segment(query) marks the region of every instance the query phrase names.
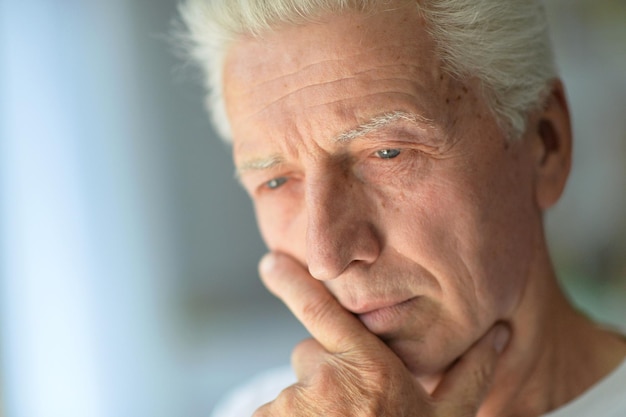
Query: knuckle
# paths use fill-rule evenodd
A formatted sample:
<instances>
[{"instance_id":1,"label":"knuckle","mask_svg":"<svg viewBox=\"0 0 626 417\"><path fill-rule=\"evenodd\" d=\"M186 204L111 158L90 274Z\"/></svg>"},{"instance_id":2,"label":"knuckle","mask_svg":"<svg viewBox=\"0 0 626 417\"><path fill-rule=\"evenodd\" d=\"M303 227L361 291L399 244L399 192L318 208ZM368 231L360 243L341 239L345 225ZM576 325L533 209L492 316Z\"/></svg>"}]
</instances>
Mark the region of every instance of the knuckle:
<instances>
[{"instance_id":1,"label":"knuckle","mask_svg":"<svg viewBox=\"0 0 626 417\"><path fill-rule=\"evenodd\" d=\"M322 349L320 345L316 340L311 338L308 338L301 341L293 348L292 353L292 358L297 358L301 357L310 356L314 352Z\"/></svg>"},{"instance_id":2,"label":"knuckle","mask_svg":"<svg viewBox=\"0 0 626 417\"><path fill-rule=\"evenodd\" d=\"M391 410L401 410L406 406L402 399L406 400L407 389L401 385L403 381L399 374L389 367L378 361L369 360L361 355L327 353L316 365L311 378L286 388L270 406L261 409L253 417L268 417L281 415L300 416L322 415L329 417L338 417L355 416L364 417L406 415L402 410L399 414ZM304 340L295 350L305 352L315 345L315 340Z\"/></svg>"},{"instance_id":3,"label":"knuckle","mask_svg":"<svg viewBox=\"0 0 626 417\"><path fill-rule=\"evenodd\" d=\"M387 409L389 393L385 387L388 380L379 373L363 374L356 363L341 361L339 365L335 362L327 363L320 367L316 382L319 387L324 387L323 391L318 391L320 397L326 399L327 405L323 408L329 411L324 415L334 416L346 416L350 415L366 417L384 415L383 410Z\"/></svg>"},{"instance_id":4,"label":"knuckle","mask_svg":"<svg viewBox=\"0 0 626 417\"><path fill-rule=\"evenodd\" d=\"M407 400L400 393L405 391L398 381L394 372L383 367L370 364L365 366L366 371L361 367L362 363L358 358L330 354L315 368L315 374L305 383L299 383L285 389L275 401L273 409L277 414L267 414L254 417L264 417L272 415L315 415L331 417L345 417L349 416L372 417L406 415L403 410L398 414L394 410L401 410L405 407L402 399Z\"/></svg>"},{"instance_id":5,"label":"knuckle","mask_svg":"<svg viewBox=\"0 0 626 417\"><path fill-rule=\"evenodd\" d=\"M298 363L303 359L305 359L308 355L308 346L307 339L303 341L299 342L293 349L291 353L291 363L293 364Z\"/></svg>"},{"instance_id":6,"label":"knuckle","mask_svg":"<svg viewBox=\"0 0 626 417\"><path fill-rule=\"evenodd\" d=\"M375 392L392 384L396 376L393 370L388 364L382 363L368 355L356 355L353 353L347 353L340 356L344 378L352 380L357 384L361 386L367 387L368 391Z\"/></svg>"},{"instance_id":7,"label":"knuckle","mask_svg":"<svg viewBox=\"0 0 626 417\"><path fill-rule=\"evenodd\" d=\"M332 395L336 392L340 385L340 374L333 364L326 362L322 362L317 366L315 374L312 380L312 385L316 387L316 390L320 391L319 394L323 396L328 395Z\"/></svg>"}]
</instances>

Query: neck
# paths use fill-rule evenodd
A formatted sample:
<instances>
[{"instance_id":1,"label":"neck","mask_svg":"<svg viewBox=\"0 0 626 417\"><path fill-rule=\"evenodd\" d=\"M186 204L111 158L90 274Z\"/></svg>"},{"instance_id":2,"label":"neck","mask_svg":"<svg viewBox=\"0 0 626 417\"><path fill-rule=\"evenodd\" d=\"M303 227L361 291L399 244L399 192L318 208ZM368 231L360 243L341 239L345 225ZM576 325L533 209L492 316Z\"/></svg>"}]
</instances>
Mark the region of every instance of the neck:
<instances>
[{"instance_id":1,"label":"neck","mask_svg":"<svg viewBox=\"0 0 626 417\"><path fill-rule=\"evenodd\" d=\"M579 396L617 367L626 358L626 344L623 339L599 327L573 308L560 289L546 252L541 250L547 255L534 266L525 292L519 305L509 321L512 331L512 337L499 362L492 389L478 413L478 417L501 417L506 416L529 417L538 416L562 406Z\"/></svg>"}]
</instances>

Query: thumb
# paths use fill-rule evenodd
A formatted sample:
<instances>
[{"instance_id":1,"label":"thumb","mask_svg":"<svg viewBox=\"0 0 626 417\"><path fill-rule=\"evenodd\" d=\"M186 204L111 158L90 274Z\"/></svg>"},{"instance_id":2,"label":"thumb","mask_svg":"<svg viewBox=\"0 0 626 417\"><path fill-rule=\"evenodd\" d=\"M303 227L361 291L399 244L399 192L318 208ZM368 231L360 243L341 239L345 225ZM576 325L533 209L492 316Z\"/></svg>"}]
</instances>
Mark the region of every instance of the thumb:
<instances>
[{"instance_id":1,"label":"thumb","mask_svg":"<svg viewBox=\"0 0 626 417\"><path fill-rule=\"evenodd\" d=\"M510 328L502 323L496 325L467 351L444 376L441 382L433 394L433 398L445 408L450 408L442 415L463 415L474 416L478 410L490 388L498 359L510 339Z\"/></svg>"}]
</instances>

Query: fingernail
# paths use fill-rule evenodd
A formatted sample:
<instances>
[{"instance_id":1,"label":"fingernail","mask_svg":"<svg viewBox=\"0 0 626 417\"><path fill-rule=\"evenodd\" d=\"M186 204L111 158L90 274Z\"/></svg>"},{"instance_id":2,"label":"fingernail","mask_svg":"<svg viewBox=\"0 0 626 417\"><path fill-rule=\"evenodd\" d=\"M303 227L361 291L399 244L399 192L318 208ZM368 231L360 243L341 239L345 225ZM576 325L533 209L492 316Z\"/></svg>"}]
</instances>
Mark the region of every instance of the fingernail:
<instances>
[{"instance_id":1,"label":"fingernail","mask_svg":"<svg viewBox=\"0 0 626 417\"><path fill-rule=\"evenodd\" d=\"M269 273L274 267L276 263L276 261L275 257L273 253L269 253L265 255L264 255L259 264L259 269L261 273Z\"/></svg>"},{"instance_id":2,"label":"fingernail","mask_svg":"<svg viewBox=\"0 0 626 417\"><path fill-rule=\"evenodd\" d=\"M495 334L493 340L493 345L495 350L499 353L503 351L507 344L510 338L511 333L509 327L503 324L499 324L495 330Z\"/></svg>"}]
</instances>

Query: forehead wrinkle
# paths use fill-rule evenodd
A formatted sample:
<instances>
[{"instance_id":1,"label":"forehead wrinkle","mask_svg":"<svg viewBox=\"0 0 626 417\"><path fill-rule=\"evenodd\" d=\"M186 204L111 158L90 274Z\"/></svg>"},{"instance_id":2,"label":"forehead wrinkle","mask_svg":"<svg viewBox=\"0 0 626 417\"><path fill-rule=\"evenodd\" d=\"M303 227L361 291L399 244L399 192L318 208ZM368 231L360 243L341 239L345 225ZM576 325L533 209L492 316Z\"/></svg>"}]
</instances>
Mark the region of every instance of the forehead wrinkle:
<instances>
[{"instance_id":1,"label":"forehead wrinkle","mask_svg":"<svg viewBox=\"0 0 626 417\"><path fill-rule=\"evenodd\" d=\"M318 80L311 84L290 89L279 96L272 98L271 102L263 106L259 111L263 111L274 103L282 101L296 94L305 92L310 88L326 87L342 81L351 80L357 80L361 76L371 73L387 70L393 68L404 68L403 73L407 72L410 73L421 66L410 63L393 63L384 65L379 64L374 68L367 68L355 71L347 71L341 63L365 55L372 51L385 50L389 48L372 48L362 52L319 60L302 66L274 77L253 84L245 91L239 94L241 96L249 96L251 92L257 91L262 88L272 84L280 83L287 84L293 84L292 80L296 79L296 83L304 77L308 77L310 72L314 71L320 66L331 65L330 72L327 67L322 73L315 76ZM385 80L416 81L410 77L384 77Z\"/></svg>"},{"instance_id":2,"label":"forehead wrinkle","mask_svg":"<svg viewBox=\"0 0 626 417\"><path fill-rule=\"evenodd\" d=\"M414 95L410 92L388 91L376 91L374 92L360 95L358 99L353 97L341 98L336 100L330 101L324 101L323 103L310 105L305 108L310 109L314 109L322 107L329 105L339 105L347 102L351 102L356 100L360 100L362 101L369 98L376 97L382 95L391 95L413 99ZM371 120L367 122L366 123L371 122ZM382 114L377 116L384 115Z\"/></svg>"},{"instance_id":3,"label":"forehead wrinkle","mask_svg":"<svg viewBox=\"0 0 626 417\"><path fill-rule=\"evenodd\" d=\"M426 128L430 129L435 127L433 121L423 116L402 111L395 111L385 113L375 116L366 122L353 129L344 132L335 137L334 141L337 143L345 143L379 130L397 121L407 121L417 125L421 128Z\"/></svg>"},{"instance_id":4,"label":"forehead wrinkle","mask_svg":"<svg viewBox=\"0 0 626 417\"><path fill-rule=\"evenodd\" d=\"M381 64L374 68L370 68L354 72L353 75L356 76L367 74L375 72L382 72L387 70L391 68L396 69L401 68L402 70L401 74L412 74L416 72L415 70L418 70L422 68L420 65L405 64L395 63L384 65ZM394 77L400 79L415 82L416 80L409 76L402 77Z\"/></svg>"},{"instance_id":5,"label":"forehead wrinkle","mask_svg":"<svg viewBox=\"0 0 626 417\"><path fill-rule=\"evenodd\" d=\"M256 89L267 85L276 82L282 82L283 80L288 78L302 76L302 74L313 69L321 65L333 63L334 62L338 64L338 68L340 69L340 65L341 59L329 58L311 63L295 69L289 72L286 72L271 78L262 81L255 85L253 85L251 89Z\"/></svg>"},{"instance_id":6,"label":"forehead wrinkle","mask_svg":"<svg viewBox=\"0 0 626 417\"><path fill-rule=\"evenodd\" d=\"M310 89L317 89L330 86L335 83L337 83L348 80L352 80L356 78L353 74L348 76L340 77L335 79L317 82L313 84L309 85L302 86L287 92L280 96L272 99L272 101L267 104L263 105L256 113L261 113L276 104L276 103L284 101L293 96L299 93L302 93ZM241 95L246 95L250 93L246 93Z\"/></svg>"},{"instance_id":7,"label":"forehead wrinkle","mask_svg":"<svg viewBox=\"0 0 626 417\"><path fill-rule=\"evenodd\" d=\"M380 50L387 51L394 46L401 46L407 49L411 49L412 45L407 46L401 43L396 44L394 43L383 47L372 47L356 53L349 54L343 50L341 55L324 59L320 59L300 66L296 65L294 69L271 78L266 79L252 86L252 90L277 81L279 82L286 78L302 76L312 70L314 70L321 65L334 64L333 70L341 73L345 73L344 62L349 60L353 60L362 56L368 56L369 54ZM378 68L382 68L398 66L418 67L418 65L393 63L385 65L378 65ZM357 72L350 75L356 75L371 71L377 68Z\"/></svg>"},{"instance_id":8,"label":"forehead wrinkle","mask_svg":"<svg viewBox=\"0 0 626 417\"><path fill-rule=\"evenodd\" d=\"M331 58L317 61L292 70L254 84L251 84L248 89L250 91L257 91L262 88L272 84L282 83L283 84L294 79L299 80L308 76L309 72L314 71L318 67L335 63L336 65L332 67L335 77L327 80L321 80L312 84L293 89L274 99L274 101L279 101L310 87L320 86L348 79L354 78L354 74L345 71L345 68L340 64L346 60L352 58L352 56L345 56L338 58ZM240 95L246 96L250 92L245 92ZM317 74L317 78L322 78L325 76Z\"/></svg>"}]
</instances>

